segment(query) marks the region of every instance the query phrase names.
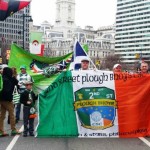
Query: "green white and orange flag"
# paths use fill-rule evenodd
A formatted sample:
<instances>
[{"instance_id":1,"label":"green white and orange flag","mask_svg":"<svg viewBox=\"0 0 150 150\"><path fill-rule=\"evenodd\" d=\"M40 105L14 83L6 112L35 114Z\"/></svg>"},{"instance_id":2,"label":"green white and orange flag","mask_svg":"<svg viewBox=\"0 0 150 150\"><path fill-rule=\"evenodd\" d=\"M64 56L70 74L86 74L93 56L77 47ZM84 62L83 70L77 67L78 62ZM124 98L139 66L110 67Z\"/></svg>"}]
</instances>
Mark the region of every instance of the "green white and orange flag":
<instances>
[{"instance_id":1,"label":"green white and orange flag","mask_svg":"<svg viewBox=\"0 0 150 150\"><path fill-rule=\"evenodd\" d=\"M150 75L132 74L113 74L113 72L107 71L68 71L60 74L55 81L51 83L49 87L39 95L39 121L36 132L37 132L37 137L73 137L107 138L118 137L116 138L125 137L127 138L132 137L140 137L145 136L150 134L150 95L149 93L150 89L150 85L148 81L150 81Z\"/></svg>"},{"instance_id":2,"label":"green white and orange flag","mask_svg":"<svg viewBox=\"0 0 150 150\"><path fill-rule=\"evenodd\" d=\"M43 32L30 32L30 53L35 54L42 56L43 56L43 52L44 48L42 42L42 40Z\"/></svg>"}]
</instances>

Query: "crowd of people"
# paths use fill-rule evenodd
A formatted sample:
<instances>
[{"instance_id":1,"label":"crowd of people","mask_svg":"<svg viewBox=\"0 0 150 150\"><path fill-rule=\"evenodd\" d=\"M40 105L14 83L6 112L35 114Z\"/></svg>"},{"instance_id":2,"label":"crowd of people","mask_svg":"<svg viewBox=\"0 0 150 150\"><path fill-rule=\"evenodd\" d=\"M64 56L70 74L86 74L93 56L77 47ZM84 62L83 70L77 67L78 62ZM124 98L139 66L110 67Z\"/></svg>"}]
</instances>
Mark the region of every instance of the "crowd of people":
<instances>
[{"instance_id":1,"label":"crowd of people","mask_svg":"<svg viewBox=\"0 0 150 150\"><path fill-rule=\"evenodd\" d=\"M30 136L34 136L34 117L31 116L35 113L35 109L33 113L33 110L35 107L35 102L37 98L37 96L33 93L32 88L33 80L31 76L26 72L26 66L24 65L23 64L20 68L20 73L17 74L16 68L5 67L2 72L1 71L2 77L3 87L1 92L0 93L0 137L8 136L9 134L5 132L4 127L4 121L6 117L6 113L8 110L8 123L10 123L11 129L11 135L15 135L20 134L22 133L20 131L16 129L16 124L20 119L21 104L23 104L23 121L24 129L23 136L26 137L27 137L29 133ZM18 104L14 105L13 100L13 94L15 86L17 86L18 93L20 94L20 101ZM16 117L14 111L14 110L16 110ZM32 107L32 111L31 110Z\"/></svg>"},{"instance_id":2,"label":"crowd of people","mask_svg":"<svg viewBox=\"0 0 150 150\"><path fill-rule=\"evenodd\" d=\"M140 65L140 67L137 72L138 73L147 74L149 70L149 68L148 63L144 62L143 61ZM117 73L122 72L122 66L119 64L115 64L113 67L113 72L117 72L115 73L119 72ZM126 70L126 72L127 72L127 71Z\"/></svg>"},{"instance_id":3,"label":"crowd of people","mask_svg":"<svg viewBox=\"0 0 150 150\"><path fill-rule=\"evenodd\" d=\"M35 106L35 101L37 100L37 96L33 93L32 86L34 82L32 78L26 71L26 67L27 66L24 65L20 66L20 73L17 73L17 71L15 67L9 68L11 67L5 67L1 73L2 77L3 87L1 92L0 93L0 137L8 136L9 134L5 132L4 127L4 121L6 117L6 113L8 110L8 124L10 124L11 128L11 135L16 135L22 133L20 131L16 129L16 123L20 120L21 104L23 104L23 123L24 127L23 136L25 137L30 136L34 136L34 115L36 111ZM78 70L89 70L89 64L90 60L86 58L85 58L81 60L81 68ZM13 100L13 94L15 86L17 86L18 93L20 94L20 102L14 105ZM142 62L140 66L140 73L147 74L149 68L147 63L146 62ZM114 73L118 73L122 72L122 66L119 64L115 64L112 69ZM15 109L16 113L13 113Z\"/></svg>"},{"instance_id":4,"label":"crowd of people","mask_svg":"<svg viewBox=\"0 0 150 150\"><path fill-rule=\"evenodd\" d=\"M138 69L139 70L134 72L138 73L147 74L149 70L149 68L148 63L147 63L143 61L142 63L141 61L140 68ZM81 61L81 68L78 70L89 70L90 59L89 61L89 59L85 57L85 59L84 57ZM120 73L118 72L123 72L122 67L122 65L120 64L115 64L112 69L114 73L115 72L118 73L116 72ZM127 72L126 70L125 72ZM95 71L95 68L94 69Z\"/></svg>"}]
</instances>

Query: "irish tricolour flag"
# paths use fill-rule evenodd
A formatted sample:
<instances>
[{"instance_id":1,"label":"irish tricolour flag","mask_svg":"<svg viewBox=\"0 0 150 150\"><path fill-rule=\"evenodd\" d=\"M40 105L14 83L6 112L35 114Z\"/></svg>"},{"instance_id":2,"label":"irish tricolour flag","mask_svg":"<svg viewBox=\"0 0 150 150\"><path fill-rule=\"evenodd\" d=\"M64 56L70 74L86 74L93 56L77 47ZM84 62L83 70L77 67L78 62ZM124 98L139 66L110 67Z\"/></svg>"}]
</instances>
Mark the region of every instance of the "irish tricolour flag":
<instances>
[{"instance_id":1,"label":"irish tricolour flag","mask_svg":"<svg viewBox=\"0 0 150 150\"><path fill-rule=\"evenodd\" d=\"M115 74L109 71L93 71L67 71L60 74L54 82L50 84L48 88L39 95L39 121L36 132L37 132L37 137L86 137L95 138L130 137L136 137L145 136L150 134L150 96L149 92L150 90L150 86L148 81L150 80L150 75L134 74L120 73L122 74Z\"/></svg>"}]
</instances>

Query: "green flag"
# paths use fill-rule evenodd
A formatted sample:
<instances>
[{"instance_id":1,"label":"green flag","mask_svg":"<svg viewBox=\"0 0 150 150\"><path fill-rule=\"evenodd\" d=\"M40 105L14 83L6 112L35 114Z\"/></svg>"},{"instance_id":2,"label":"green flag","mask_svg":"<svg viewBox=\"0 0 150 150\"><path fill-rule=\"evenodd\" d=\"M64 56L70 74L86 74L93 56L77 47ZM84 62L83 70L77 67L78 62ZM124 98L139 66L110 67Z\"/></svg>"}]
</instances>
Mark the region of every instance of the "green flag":
<instances>
[{"instance_id":1,"label":"green flag","mask_svg":"<svg viewBox=\"0 0 150 150\"><path fill-rule=\"evenodd\" d=\"M64 72L60 74L54 82L44 91L39 95L39 116L40 116L37 130L38 136L39 137L63 137L78 136L78 134L76 122L76 117L74 111L73 102L74 104L73 97L73 92L71 78L71 72L67 71L69 72Z\"/></svg>"},{"instance_id":2,"label":"green flag","mask_svg":"<svg viewBox=\"0 0 150 150\"><path fill-rule=\"evenodd\" d=\"M31 32L30 35L30 43L31 43L35 40L37 40L41 45L42 41L43 32Z\"/></svg>"},{"instance_id":3,"label":"green flag","mask_svg":"<svg viewBox=\"0 0 150 150\"><path fill-rule=\"evenodd\" d=\"M39 56L42 52L42 40L43 32L31 32L30 35L30 53L35 54L39 54Z\"/></svg>"},{"instance_id":4,"label":"green flag","mask_svg":"<svg viewBox=\"0 0 150 150\"><path fill-rule=\"evenodd\" d=\"M27 73L31 75L33 77L34 81L34 87L33 85L34 91L35 93L39 93L43 90L48 87L51 82L57 77L58 73L53 73L49 76L48 77L44 75L44 72L49 71L49 73L51 69L55 68L55 67L45 70L46 67L49 67L50 64L56 64L62 61L62 60L66 60L69 56L70 58L71 53L64 56L58 57L46 57L38 56L34 54L32 54L26 51L19 47L15 44L12 44L11 48L11 52L9 62L9 67L16 67L19 74L20 70L20 66L22 65L25 65L27 69Z\"/></svg>"},{"instance_id":5,"label":"green flag","mask_svg":"<svg viewBox=\"0 0 150 150\"><path fill-rule=\"evenodd\" d=\"M83 50L84 49L87 54L89 50L89 49L87 44L84 44L83 46Z\"/></svg>"}]
</instances>

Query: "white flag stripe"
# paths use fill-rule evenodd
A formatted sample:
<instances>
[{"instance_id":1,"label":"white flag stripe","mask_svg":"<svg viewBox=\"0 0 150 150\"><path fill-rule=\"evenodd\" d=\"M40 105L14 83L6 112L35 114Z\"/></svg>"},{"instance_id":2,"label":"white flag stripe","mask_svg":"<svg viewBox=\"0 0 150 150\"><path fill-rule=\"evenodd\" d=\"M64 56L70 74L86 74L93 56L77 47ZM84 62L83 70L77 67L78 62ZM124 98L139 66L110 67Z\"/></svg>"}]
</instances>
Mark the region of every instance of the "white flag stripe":
<instances>
[{"instance_id":1,"label":"white flag stripe","mask_svg":"<svg viewBox=\"0 0 150 150\"><path fill-rule=\"evenodd\" d=\"M113 72L109 71L95 71L91 70L89 71L80 71L80 77L78 71L72 71L72 76L78 78L78 82L74 82L73 85L73 89L74 93L78 92L78 94L74 96L75 101L76 100L77 96L81 96L81 101L80 100L76 102L80 102L82 103L81 104L85 104L91 101L91 104L93 99L93 103L104 99L99 98L93 94L98 95L99 95L100 98L101 90L103 88L109 89L108 90L108 94L107 92L106 95L108 100L110 95L111 96L112 92L111 94L109 91L114 91L114 99L115 97L115 89L114 80L110 80L110 76L111 78L113 74ZM89 116L91 124L93 124L92 128L97 127L97 129L90 129L87 127L82 125L82 117L81 119L77 111L76 112L76 116L77 120L79 137L91 137L96 138L115 137L119 137L118 134L118 116L115 106L113 110L112 107L109 109L115 111L111 114L114 114L114 116L112 116L112 123L110 119L110 121L112 124L112 126L110 126L106 127L104 121L105 123L105 119L102 114L98 109L102 107L98 106L84 106L86 107L82 107L80 111L81 111L87 108L87 113L91 114ZM99 78L96 78L96 76L100 78L101 77L109 77L106 80L102 82L102 78L101 79L101 81L95 81ZM84 89L86 90L86 94L82 93ZM96 80L92 82L88 81L90 80L94 80L95 77ZM92 112L90 112L90 109L96 109ZM99 89L99 92L96 92L95 89ZM94 118L91 123L92 116ZM87 98L88 97L86 100L85 98L85 94ZM89 89L89 93L87 92ZM95 93L93 92L91 91L95 91ZM78 103L77 105L80 104L80 103ZM108 114L109 116L109 111Z\"/></svg>"}]
</instances>

